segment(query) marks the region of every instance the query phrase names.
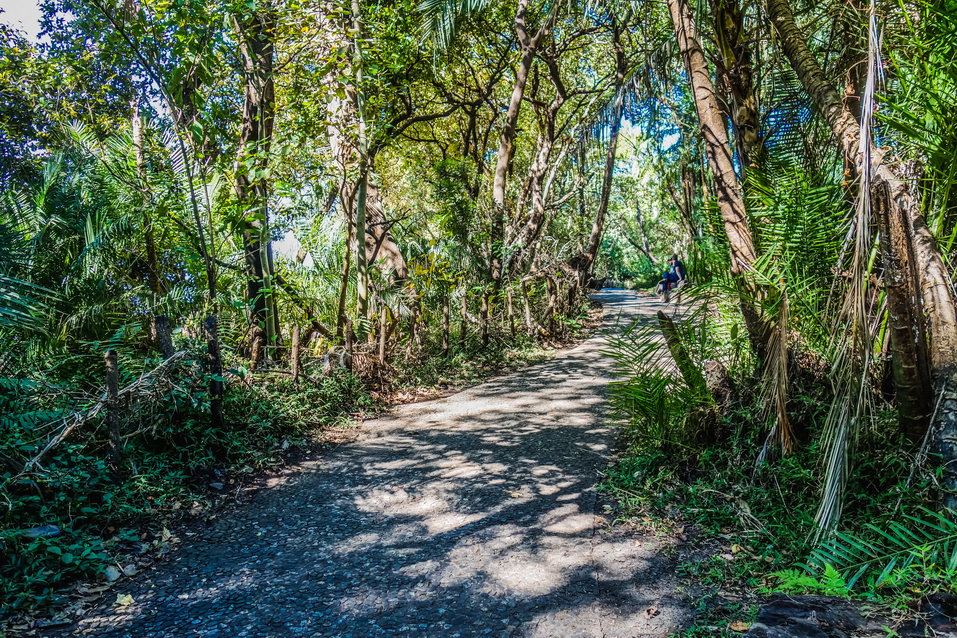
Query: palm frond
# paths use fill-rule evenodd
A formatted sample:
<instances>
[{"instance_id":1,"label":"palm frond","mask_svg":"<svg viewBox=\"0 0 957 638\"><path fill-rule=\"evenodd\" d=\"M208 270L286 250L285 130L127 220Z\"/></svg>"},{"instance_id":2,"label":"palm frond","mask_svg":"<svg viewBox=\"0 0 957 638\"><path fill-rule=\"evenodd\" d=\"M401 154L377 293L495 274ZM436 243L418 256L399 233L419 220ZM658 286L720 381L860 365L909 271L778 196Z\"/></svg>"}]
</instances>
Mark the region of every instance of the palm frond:
<instances>
[{"instance_id":1,"label":"palm frond","mask_svg":"<svg viewBox=\"0 0 957 638\"><path fill-rule=\"evenodd\" d=\"M815 571L830 565L844 575L849 588L866 583L871 589L892 583L896 573L918 563L925 565L932 564L943 570L950 572L957 570L957 523L945 513L935 512L925 508L920 508L921 516L903 515L902 520L892 520L880 525L869 523L865 525L862 534L835 533L812 551L805 568L809 571Z\"/></svg>"}]
</instances>

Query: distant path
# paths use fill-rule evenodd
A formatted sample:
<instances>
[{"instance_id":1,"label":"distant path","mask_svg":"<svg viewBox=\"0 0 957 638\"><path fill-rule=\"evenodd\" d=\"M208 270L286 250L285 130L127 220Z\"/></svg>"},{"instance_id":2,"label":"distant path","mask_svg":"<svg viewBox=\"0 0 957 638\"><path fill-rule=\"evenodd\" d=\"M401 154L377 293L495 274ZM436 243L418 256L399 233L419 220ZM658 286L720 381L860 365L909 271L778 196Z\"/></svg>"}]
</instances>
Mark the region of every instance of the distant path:
<instances>
[{"instance_id":1,"label":"distant path","mask_svg":"<svg viewBox=\"0 0 957 638\"><path fill-rule=\"evenodd\" d=\"M548 361L437 400L399 407L387 416L365 423L359 438L308 464L292 483L266 490L212 525L202 539L175 551L171 558L117 591L132 594L136 604L119 610L104 608L69 631L101 636L219 636L337 636L359 638L390 635L443 637L466 636L617 637L668 636L683 620L670 562L661 555L662 541L613 528L596 510L595 485L618 435L604 420L611 362L602 354L605 338L598 335ZM610 289L594 296L605 305L605 332L616 330L616 322L653 316L660 304L652 297Z\"/></svg>"}]
</instances>

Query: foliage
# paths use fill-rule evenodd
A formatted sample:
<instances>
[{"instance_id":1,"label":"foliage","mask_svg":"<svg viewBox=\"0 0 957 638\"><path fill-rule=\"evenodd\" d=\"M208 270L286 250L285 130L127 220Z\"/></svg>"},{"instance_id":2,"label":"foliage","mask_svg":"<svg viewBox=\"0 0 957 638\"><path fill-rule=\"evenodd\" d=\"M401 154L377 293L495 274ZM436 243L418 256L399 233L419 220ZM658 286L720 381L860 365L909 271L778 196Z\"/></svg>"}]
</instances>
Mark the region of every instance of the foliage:
<instances>
[{"instance_id":1,"label":"foliage","mask_svg":"<svg viewBox=\"0 0 957 638\"><path fill-rule=\"evenodd\" d=\"M277 462L285 450L347 417L355 409L372 405L362 382L345 371L323 378L318 385L266 380L236 388L226 401L227 430L215 430L204 418L206 400L201 378L191 375L187 368L177 384L161 394L138 403L121 425L131 435L123 448L129 470L118 480L106 461L102 441L103 422L90 423L89 437L65 444L43 459L41 472L22 473L23 459L35 456L46 439L37 437L37 430L57 422L57 417L76 408L74 400L53 388L4 378L0 395L0 456L6 463L1 479L5 499L1 531L4 560L0 565L7 612L44 606L57 600L59 588L73 580L95 578L138 543L141 528L155 531L183 505L209 498L208 481L221 482ZM31 537L31 531L53 526L55 534Z\"/></svg>"}]
</instances>

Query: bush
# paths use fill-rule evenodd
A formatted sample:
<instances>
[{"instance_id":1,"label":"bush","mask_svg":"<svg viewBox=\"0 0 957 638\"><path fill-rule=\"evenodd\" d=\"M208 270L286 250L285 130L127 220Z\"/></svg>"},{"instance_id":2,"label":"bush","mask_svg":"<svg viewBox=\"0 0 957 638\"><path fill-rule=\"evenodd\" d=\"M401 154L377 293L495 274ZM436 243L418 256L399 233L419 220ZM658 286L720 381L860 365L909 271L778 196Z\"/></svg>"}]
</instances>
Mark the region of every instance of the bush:
<instances>
[{"instance_id":1,"label":"bush","mask_svg":"<svg viewBox=\"0 0 957 638\"><path fill-rule=\"evenodd\" d=\"M156 398L162 409L141 405L129 407L121 429L132 434L124 443L125 464L120 477L113 476L108 465L102 423L94 419L45 456L34 471L23 473L24 460L34 457L47 439L41 426L67 413L72 406L65 394L53 400L37 385L8 380L0 393L0 456L5 468L0 478L4 505L0 529L0 590L7 613L49 606L64 583L96 577L115 561L115 556L137 545L181 504L203 498L209 491L208 483L238 470L251 471L276 462L283 450L303 442L306 437L347 418L355 408L371 406L371 399L360 379L340 368L315 384L263 375L253 383L231 383L224 404L227 429L218 431L208 423L205 388L189 366L182 367L168 393Z\"/></svg>"}]
</instances>

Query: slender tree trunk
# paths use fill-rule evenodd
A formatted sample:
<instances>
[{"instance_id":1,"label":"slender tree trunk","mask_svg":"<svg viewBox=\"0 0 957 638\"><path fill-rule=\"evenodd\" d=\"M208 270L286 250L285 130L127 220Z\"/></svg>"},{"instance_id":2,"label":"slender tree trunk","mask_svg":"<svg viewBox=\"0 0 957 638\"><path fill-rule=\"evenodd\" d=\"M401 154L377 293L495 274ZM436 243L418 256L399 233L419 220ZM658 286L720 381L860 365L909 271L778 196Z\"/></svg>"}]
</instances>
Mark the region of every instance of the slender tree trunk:
<instances>
[{"instance_id":1,"label":"slender tree trunk","mask_svg":"<svg viewBox=\"0 0 957 638\"><path fill-rule=\"evenodd\" d=\"M451 313L450 308L450 300L447 295L443 300L442 329L442 339L441 344L443 357L448 357L450 349L450 317Z\"/></svg>"},{"instance_id":2,"label":"slender tree trunk","mask_svg":"<svg viewBox=\"0 0 957 638\"><path fill-rule=\"evenodd\" d=\"M297 383L301 373L300 352L300 329L298 325L293 325L291 330L290 345L290 368L293 384Z\"/></svg>"},{"instance_id":3,"label":"slender tree trunk","mask_svg":"<svg viewBox=\"0 0 957 638\"><path fill-rule=\"evenodd\" d=\"M351 251L354 238L352 230L353 226L351 220L346 222L349 228L346 242L338 297L337 310L337 324L336 333L339 338L343 338L346 321L346 304L351 266Z\"/></svg>"},{"instance_id":4,"label":"slender tree trunk","mask_svg":"<svg viewBox=\"0 0 957 638\"><path fill-rule=\"evenodd\" d=\"M106 394L106 418L110 447L110 464L113 474L117 474L122 466L123 457L120 430L120 422L117 403L118 391L118 364L117 351L111 349L104 354L105 364Z\"/></svg>"},{"instance_id":5,"label":"slender tree trunk","mask_svg":"<svg viewBox=\"0 0 957 638\"><path fill-rule=\"evenodd\" d=\"M354 342L355 334L353 330L352 320L347 319L345 327L345 359L346 367L349 371L353 371L354 360L353 356L354 352Z\"/></svg>"},{"instance_id":6,"label":"slender tree trunk","mask_svg":"<svg viewBox=\"0 0 957 638\"><path fill-rule=\"evenodd\" d=\"M204 330L207 342L208 392L210 399L210 409L211 423L214 429L221 431L225 430L225 424L222 407L225 388L223 381L223 370L218 337L218 319L215 312L206 318L204 322Z\"/></svg>"},{"instance_id":7,"label":"slender tree trunk","mask_svg":"<svg viewBox=\"0 0 957 638\"><path fill-rule=\"evenodd\" d=\"M384 367L386 362L386 348L387 340L388 318L388 307L383 303L381 305L379 325L379 333L378 354L379 364Z\"/></svg>"},{"instance_id":8,"label":"slender tree trunk","mask_svg":"<svg viewBox=\"0 0 957 638\"><path fill-rule=\"evenodd\" d=\"M527 285L524 279L521 283L522 299L523 303L524 321L526 326L526 330L529 335L534 335L536 331L531 307L531 303L529 298Z\"/></svg>"},{"instance_id":9,"label":"slender tree trunk","mask_svg":"<svg viewBox=\"0 0 957 638\"><path fill-rule=\"evenodd\" d=\"M691 86L707 157L714 177L718 203L729 245L732 274L737 282L742 312L752 345L762 359L769 333L756 302L760 292L746 282L744 274L756 261L755 249L738 178L735 171L727 133L705 58L698 39L693 16L687 0L667 0L677 39Z\"/></svg>"},{"instance_id":10,"label":"slender tree trunk","mask_svg":"<svg viewBox=\"0 0 957 638\"><path fill-rule=\"evenodd\" d=\"M577 273L579 285L584 288L592 271L599 252L610 198L619 136L624 106L622 91L627 70L627 59L621 39L621 31L617 22L613 20L614 48L616 64L616 73L613 88L613 102L608 145L606 153L601 193L586 247L584 253L578 256L573 266Z\"/></svg>"},{"instance_id":11,"label":"slender tree trunk","mask_svg":"<svg viewBox=\"0 0 957 638\"><path fill-rule=\"evenodd\" d=\"M481 341L483 348L488 346L489 342L489 329L491 309L490 296L487 291L481 298L480 315L480 329Z\"/></svg>"},{"instance_id":12,"label":"slender tree trunk","mask_svg":"<svg viewBox=\"0 0 957 638\"><path fill-rule=\"evenodd\" d=\"M147 181L145 153L139 97L132 100L132 139L135 155L136 174L142 198L140 202L142 217L146 263L146 283L153 295L154 305L165 293L165 287L163 283L159 263L151 214L150 189ZM166 359L172 356L173 351L168 318L163 315L154 315L151 320L150 331L155 346Z\"/></svg>"},{"instance_id":13,"label":"slender tree trunk","mask_svg":"<svg viewBox=\"0 0 957 638\"><path fill-rule=\"evenodd\" d=\"M658 323L672 357L678 369L686 383L692 390L705 391L707 386L704 377L693 361L687 349L681 339L679 331L671 318L661 311L657 311L657 317Z\"/></svg>"},{"instance_id":14,"label":"slender tree trunk","mask_svg":"<svg viewBox=\"0 0 957 638\"><path fill-rule=\"evenodd\" d=\"M369 308L368 287L367 255L364 249L366 241L366 201L368 173L363 158L360 162L360 178L357 188L355 224L356 244L357 248L355 252L357 285L356 290L357 314L360 319L359 326L359 339L363 339L365 321L368 317Z\"/></svg>"},{"instance_id":15,"label":"slender tree trunk","mask_svg":"<svg viewBox=\"0 0 957 638\"><path fill-rule=\"evenodd\" d=\"M514 313L513 291L510 286L506 292L507 318L510 333L513 338L516 336L516 325Z\"/></svg>"},{"instance_id":16,"label":"slender tree trunk","mask_svg":"<svg viewBox=\"0 0 957 638\"><path fill-rule=\"evenodd\" d=\"M514 27L520 44L521 58L516 69L512 92L502 128L494 173L492 192L493 205L490 241L489 279L496 289L500 286L502 271L502 251L504 240L506 213L507 176L512 162L518 120L526 83L536 55L542 31L533 37L529 36L525 22L528 0L519 0L514 20Z\"/></svg>"},{"instance_id":17,"label":"slender tree trunk","mask_svg":"<svg viewBox=\"0 0 957 638\"><path fill-rule=\"evenodd\" d=\"M460 309L461 320L460 321L460 332L459 337L460 345L463 349L467 343L468 306L467 291L463 291L463 294L461 298Z\"/></svg>"},{"instance_id":18,"label":"slender tree trunk","mask_svg":"<svg viewBox=\"0 0 957 638\"><path fill-rule=\"evenodd\" d=\"M268 184L263 174L267 168L275 113L275 101L273 77L274 38L277 20L272 9L266 6L242 18L233 16L244 69L245 88L239 149L235 166L235 194L242 211L244 227L242 236L246 267L251 341L250 347L253 366L259 365L275 339L276 329L269 256L267 247L269 242L268 217Z\"/></svg>"},{"instance_id":19,"label":"slender tree trunk","mask_svg":"<svg viewBox=\"0 0 957 638\"><path fill-rule=\"evenodd\" d=\"M165 292L162 284L154 233L148 202L142 201L142 219L144 234L144 246L146 258L146 273L147 285L156 296L160 296ZM148 186L146 182L146 166L139 98L135 98L132 104L132 138L135 155L136 173L145 201L147 198Z\"/></svg>"}]
</instances>

